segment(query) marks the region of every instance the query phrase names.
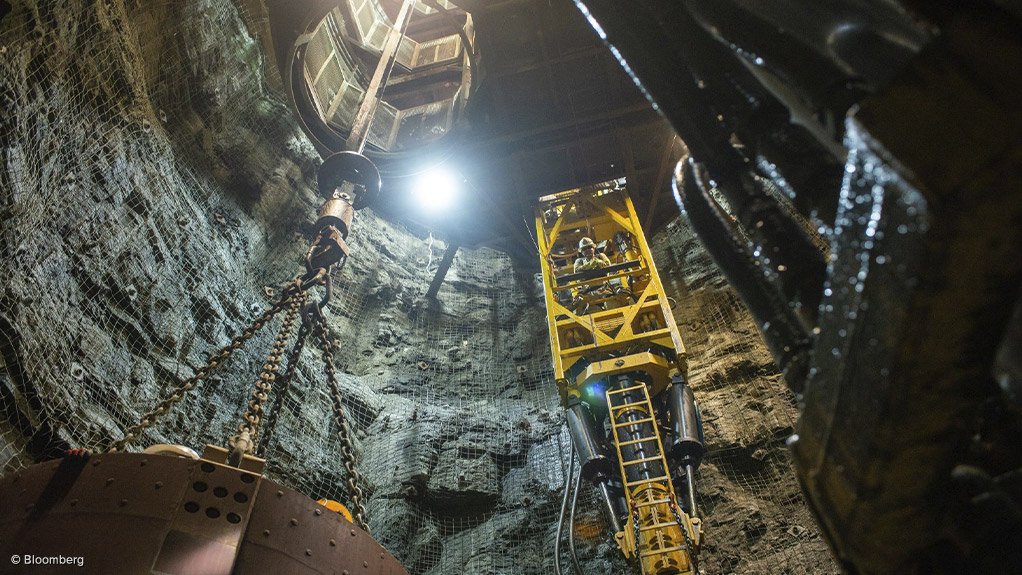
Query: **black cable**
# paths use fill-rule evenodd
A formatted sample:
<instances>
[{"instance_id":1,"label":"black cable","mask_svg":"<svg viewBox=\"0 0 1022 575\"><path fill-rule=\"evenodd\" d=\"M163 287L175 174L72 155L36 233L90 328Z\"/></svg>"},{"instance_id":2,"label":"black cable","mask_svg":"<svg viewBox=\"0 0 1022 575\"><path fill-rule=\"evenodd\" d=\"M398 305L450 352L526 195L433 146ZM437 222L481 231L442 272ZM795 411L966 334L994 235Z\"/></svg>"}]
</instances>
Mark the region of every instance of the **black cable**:
<instances>
[{"instance_id":1,"label":"black cable","mask_svg":"<svg viewBox=\"0 0 1022 575\"><path fill-rule=\"evenodd\" d=\"M569 516L569 532L568 534L569 548L574 569L577 575L583 575L576 553L574 531L574 522L577 500L581 484L582 475L581 468L575 480Z\"/></svg>"},{"instance_id":2,"label":"black cable","mask_svg":"<svg viewBox=\"0 0 1022 575\"><path fill-rule=\"evenodd\" d=\"M557 524L554 549L554 565L556 575L563 575L560 565L560 543L565 513L567 508L569 492L571 488L570 476L573 470L575 459L575 454L574 447L570 445L570 458L567 470L564 474L564 494L562 498L562 503Z\"/></svg>"}]
</instances>

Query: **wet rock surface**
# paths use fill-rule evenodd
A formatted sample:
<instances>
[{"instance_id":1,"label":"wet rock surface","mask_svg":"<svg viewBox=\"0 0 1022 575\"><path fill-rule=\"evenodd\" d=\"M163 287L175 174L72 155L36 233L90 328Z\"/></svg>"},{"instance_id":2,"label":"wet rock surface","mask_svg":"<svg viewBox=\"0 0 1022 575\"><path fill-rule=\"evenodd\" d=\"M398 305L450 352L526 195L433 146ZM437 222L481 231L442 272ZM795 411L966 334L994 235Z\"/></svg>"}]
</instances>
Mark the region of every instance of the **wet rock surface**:
<instances>
[{"instance_id":1,"label":"wet rock surface","mask_svg":"<svg viewBox=\"0 0 1022 575\"><path fill-rule=\"evenodd\" d=\"M752 318L682 220L678 220L657 234L651 243L666 290L677 302L672 308L689 352L689 374L701 412L708 452L697 474L698 498L706 541L700 568L706 573L761 573L776 572L839 573L804 500L793 471L785 443L792 433L798 411L793 397L773 363Z\"/></svg>"},{"instance_id":2,"label":"wet rock surface","mask_svg":"<svg viewBox=\"0 0 1022 575\"><path fill-rule=\"evenodd\" d=\"M0 272L6 278L0 296L0 464L5 472L51 456L65 447L103 448L271 305L301 266L318 204L314 191L318 157L293 121L260 51L266 24L248 1L78 2L59 7L25 0L0 17L0 100L9 112L0 116L0 211ZM414 573L549 573L569 445L551 376L545 314L528 268L518 269L503 255L488 249L460 250L436 300L423 298L446 244L415 235L364 210L353 224L351 261L334 277L334 295L327 308L343 404L350 422L373 534ZM700 503L706 514L704 572L828 572L833 566L791 474L783 444L792 427L795 410L746 312L684 225L676 222L654 238L657 260L690 352L691 378L701 404L711 453L700 470ZM311 339L302 353L291 386L267 405L277 416L265 452L270 476L312 496L350 502L320 352ZM273 321L147 432L135 447L161 442L189 445L222 444L234 433L278 323ZM625 573L629 568L609 539L592 490L584 486L575 523L579 554L587 573Z\"/></svg>"}]
</instances>

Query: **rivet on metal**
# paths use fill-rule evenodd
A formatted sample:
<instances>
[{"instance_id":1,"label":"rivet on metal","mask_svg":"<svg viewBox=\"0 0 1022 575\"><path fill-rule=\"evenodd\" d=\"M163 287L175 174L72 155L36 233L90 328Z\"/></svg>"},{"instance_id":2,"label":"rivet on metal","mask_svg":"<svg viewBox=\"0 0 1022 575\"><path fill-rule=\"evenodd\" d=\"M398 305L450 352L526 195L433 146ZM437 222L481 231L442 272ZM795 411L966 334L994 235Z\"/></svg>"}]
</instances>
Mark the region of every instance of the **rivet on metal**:
<instances>
[{"instance_id":1,"label":"rivet on metal","mask_svg":"<svg viewBox=\"0 0 1022 575\"><path fill-rule=\"evenodd\" d=\"M353 528L350 532L351 536L355 536L356 534L356 532Z\"/></svg>"},{"instance_id":2,"label":"rivet on metal","mask_svg":"<svg viewBox=\"0 0 1022 575\"><path fill-rule=\"evenodd\" d=\"M126 499L122 499L121 501L120 499L119 505L122 506L122 507L127 505L128 504L128 500Z\"/></svg>"},{"instance_id":3,"label":"rivet on metal","mask_svg":"<svg viewBox=\"0 0 1022 575\"><path fill-rule=\"evenodd\" d=\"M311 556L312 554L312 553L311 549L306 549L305 552L306 556Z\"/></svg>"},{"instance_id":4,"label":"rivet on metal","mask_svg":"<svg viewBox=\"0 0 1022 575\"><path fill-rule=\"evenodd\" d=\"M298 524L298 520L295 518L291 518L290 523L293 526L297 526Z\"/></svg>"},{"instance_id":5,"label":"rivet on metal","mask_svg":"<svg viewBox=\"0 0 1022 575\"><path fill-rule=\"evenodd\" d=\"M268 530L264 530L263 533L263 535L268 537L270 535L270 531Z\"/></svg>"},{"instance_id":6,"label":"rivet on metal","mask_svg":"<svg viewBox=\"0 0 1022 575\"><path fill-rule=\"evenodd\" d=\"M106 481L106 485L108 485L108 486L114 482L114 478L108 478Z\"/></svg>"},{"instance_id":7,"label":"rivet on metal","mask_svg":"<svg viewBox=\"0 0 1022 575\"><path fill-rule=\"evenodd\" d=\"M284 494L283 491L278 490L276 493L277 497L283 497Z\"/></svg>"},{"instance_id":8,"label":"rivet on metal","mask_svg":"<svg viewBox=\"0 0 1022 575\"><path fill-rule=\"evenodd\" d=\"M314 512L315 515L318 516L322 515L322 511L319 509L315 509Z\"/></svg>"},{"instance_id":9,"label":"rivet on metal","mask_svg":"<svg viewBox=\"0 0 1022 575\"><path fill-rule=\"evenodd\" d=\"M329 545L332 546L336 546L336 542L334 539L330 539L329 541Z\"/></svg>"},{"instance_id":10,"label":"rivet on metal","mask_svg":"<svg viewBox=\"0 0 1022 575\"><path fill-rule=\"evenodd\" d=\"M363 567L366 568L370 567L369 566L368 562L366 561L363 562Z\"/></svg>"},{"instance_id":11,"label":"rivet on metal","mask_svg":"<svg viewBox=\"0 0 1022 575\"><path fill-rule=\"evenodd\" d=\"M155 483L155 487L156 489L160 489L163 485L163 482L159 481Z\"/></svg>"},{"instance_id":12,"label":"rivet on metal","mask_svg":"<svg viewBox=\"0 0 1022 575\"><path fill-rule=\"evenodd\" d=\"M148 460L144 459L140 461L140 466L144 466L146 465Z\"/></svg>"}]
</instances>

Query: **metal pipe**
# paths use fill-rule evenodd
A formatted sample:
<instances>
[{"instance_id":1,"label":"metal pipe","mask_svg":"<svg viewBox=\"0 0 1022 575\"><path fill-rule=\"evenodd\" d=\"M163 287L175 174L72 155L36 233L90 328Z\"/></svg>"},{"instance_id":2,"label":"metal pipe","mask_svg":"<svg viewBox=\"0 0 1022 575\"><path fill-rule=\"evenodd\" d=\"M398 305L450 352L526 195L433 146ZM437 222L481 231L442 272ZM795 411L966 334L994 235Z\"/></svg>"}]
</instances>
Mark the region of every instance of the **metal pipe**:
<instances>
[{"instance_id":1,"label":"metal pipe","mask_svg":"<svg viewBox=\"0 0 1022 575\"><path fill-rule=\"evenodd\" d=\"M405 31L413 13L412 7L417 0L404 0L400 10L395 20L395 25L390 31L381 50L381 55L373 76L366 90L354 119L351 130L345 144L347 150L362 153L368 139L372 121L394 66L398 50Z\"/></svg>"},{"instance_id":2,"label":"metal pipe","mask_svg":"<svg viewBox=\"0 0 1022 575\"><path fill-rule=\"evenodd\" d=\"M566 408L566 417L571 440L579 459L580 471L579 476L595 483L600 491L608 521L615 533L621 531L620 524L607 485L607 480L611 473L612 465L604 447L598 436L591 413L587 404L581 401L575 400Z\"/></svg>"},{"instance_id":3,"label":"metal pipe","mask_svg":"<svg viewBox=\"0 0 1022 575\"><path fill-rule=\"evenodd\" d=\"M459 248L457 244L450 243L445 251L441 261L436 271L433 279L424 297L432 299L436 297L443 282L454 260L456 254Z\"/></svg>"},{"instance_id":4,"label":"metal pipe","mask_svg":"<svg viewBox=\"0 0 1022 575\"><path fill-rule=\"evenodd\" d=\"M571 486L570 474L572 474L575 461L575 452L573 446L570 450L570 456L568 468L564 475L565 484L563 497L556 530L554 549L554 566L556 575L563 575L560 564L560 545L564 519L568 503L569 493Z\"/></svg>"},{"instance_id":5,"label":"metal pipe","mask_svg":"<svg viewBox=\"0 0 1022 575\"><path fill-rule=\"evenodd\" d=\"M581 469L576 477L569 515L569 531L568 535L569 547L572 562L576 575L583 575L577 556L574 535L574 522L578 495L581 485L582 474Z\"/></svg>"},{"instance_id":6,"label":"metal pipe","mask_svg":"<svg viewBox=\"0 0 1022 575\"><path fill-rule=\"evenodd\" d=\"M669 454L674 464L698 466L705 451L701 423L695 401L693 390L681 376L676 376L667 394L667 404L672 441L670 445Z\"/></svg>"},{"instance_id":7,"label":"metal pipe","mask_svg":"<svg viewBox=\"0 0 1022 575\"><path fill-rule=\"evenodd\" d=\"M696 500L695 481L694 475L695 473L695 469L693 465L685 465L687 489L689 502L689 515L693 517L697 517L698 513Z\"/></svg>"},{"instance_id":8,"label":"metal pipe","mask_svg":"<svg viewBox=\"0 0 1022 575\"><path fill-rule=\"evenodd\" d=\"M612 530L615 534L622 531L622 527L618 518L608 486L606 481L600 481L598 485L603 501L608 521Z\"/></svg>"},{"instance_id":9,"label":"metal pipe","mask_svg":"<svg viewBox=\"0 0 1022 575\"><path fill-rule=\"evenodd\" d=\"M580 472L583 477L595 483L604 480L609 477L612 471L612 464L606 453L602 440L597 431L595 423L588 405L584 402L576 399L570 402L565 413L571 440L579 458Z\"/></svg>"},{"instance_id":10,"label":"metal pipe","mask_svg":"<svg viewBox=\"0 0 1022 575\"><path fill-rule=\"evenodd\" d=\"M696 516L696 495L694 474L705 452L701 420L697 408L693 391L683 376L678 375L673 378L673 383L667 395L667 403L672 439L670 455L672 465L680 465L685 471L688 507L690 515Z\"/></svg>"},{"instance_id":11,"label":"metal pipe","mask_svg":"<svg viewBox=\"0 0 1022 575\"><path fill-rule=\"evenodd\" d=\"M666 475L668 470L664 469L656 472L650 469L651 465L660 465L659 460L627 466L623 481L631 481L648 480L657 476ZM647 441L641 441L634 444L621 447L621 455L627 460L647 459L649 449L646 446ZM651 423L642 423L640 424L632 424L622 430L627 436L620 438L624 441L645 436L655 438ZM640 420L655 416L655 414L644 414L633 409L629 409L616 416L626 423ZM628 375L616 375L615 384L621 389L632 386L634 380ZM632 394L638 392L628 392L621 395L622 400L626 403L634 403L636 398ZM649 432L643 433L645 426L649 426ZM655 445L655 439L650 439L648 443ZM657 455L656 449L652 455Z\"/></svg>"}]
</instances>

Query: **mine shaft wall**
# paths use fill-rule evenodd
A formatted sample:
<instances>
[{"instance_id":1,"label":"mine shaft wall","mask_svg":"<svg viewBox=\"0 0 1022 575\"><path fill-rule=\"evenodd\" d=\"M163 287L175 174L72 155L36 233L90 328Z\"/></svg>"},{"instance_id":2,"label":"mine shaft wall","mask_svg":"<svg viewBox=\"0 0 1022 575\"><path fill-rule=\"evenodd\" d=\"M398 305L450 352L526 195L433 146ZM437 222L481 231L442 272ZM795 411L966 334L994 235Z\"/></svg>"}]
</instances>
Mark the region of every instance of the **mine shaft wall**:
<instances>
[{"instance_id":1,"label":"mine shaft wall","mask_svg":"<svg viewBox=\"0 0 1022 575\"><path fill-rule=\"evenodd\" d=\"M255 1L110 0L72 3L16 2L0 19L0 147L0 273L5 279L0 298L0 467L6 473L58 455L68 447L102 449L268 307L296 273L310 237L315 212L314 175L320 160L291 117L266 59L266 23ZM334 278L335 296L328 309L344 397L369 495L369 516L374 535L414 573L550 573L552 542L569 447L552 379L544 311L532 270L516 268L503 254L485 249L460 249L436 302L422 298L446 246L440 240L418 237L363 210L354 221L351 262ZM652 238L654 253L690 354L691 379L703 412L710 452L699 473L700 505L707 515L703 571L820 573L836 570L796 485L784 446L797 412L748 314L681 219ZM348 499L320 359L311 346L305 353L267 449L268 475L314 497ZM221 444L234 432L277 325L272 323L141 437L134 450L152 443ZM580 557L589 572L624 571L588 488L581 497L577 527Z\"/></svg>"}]
</instances>

